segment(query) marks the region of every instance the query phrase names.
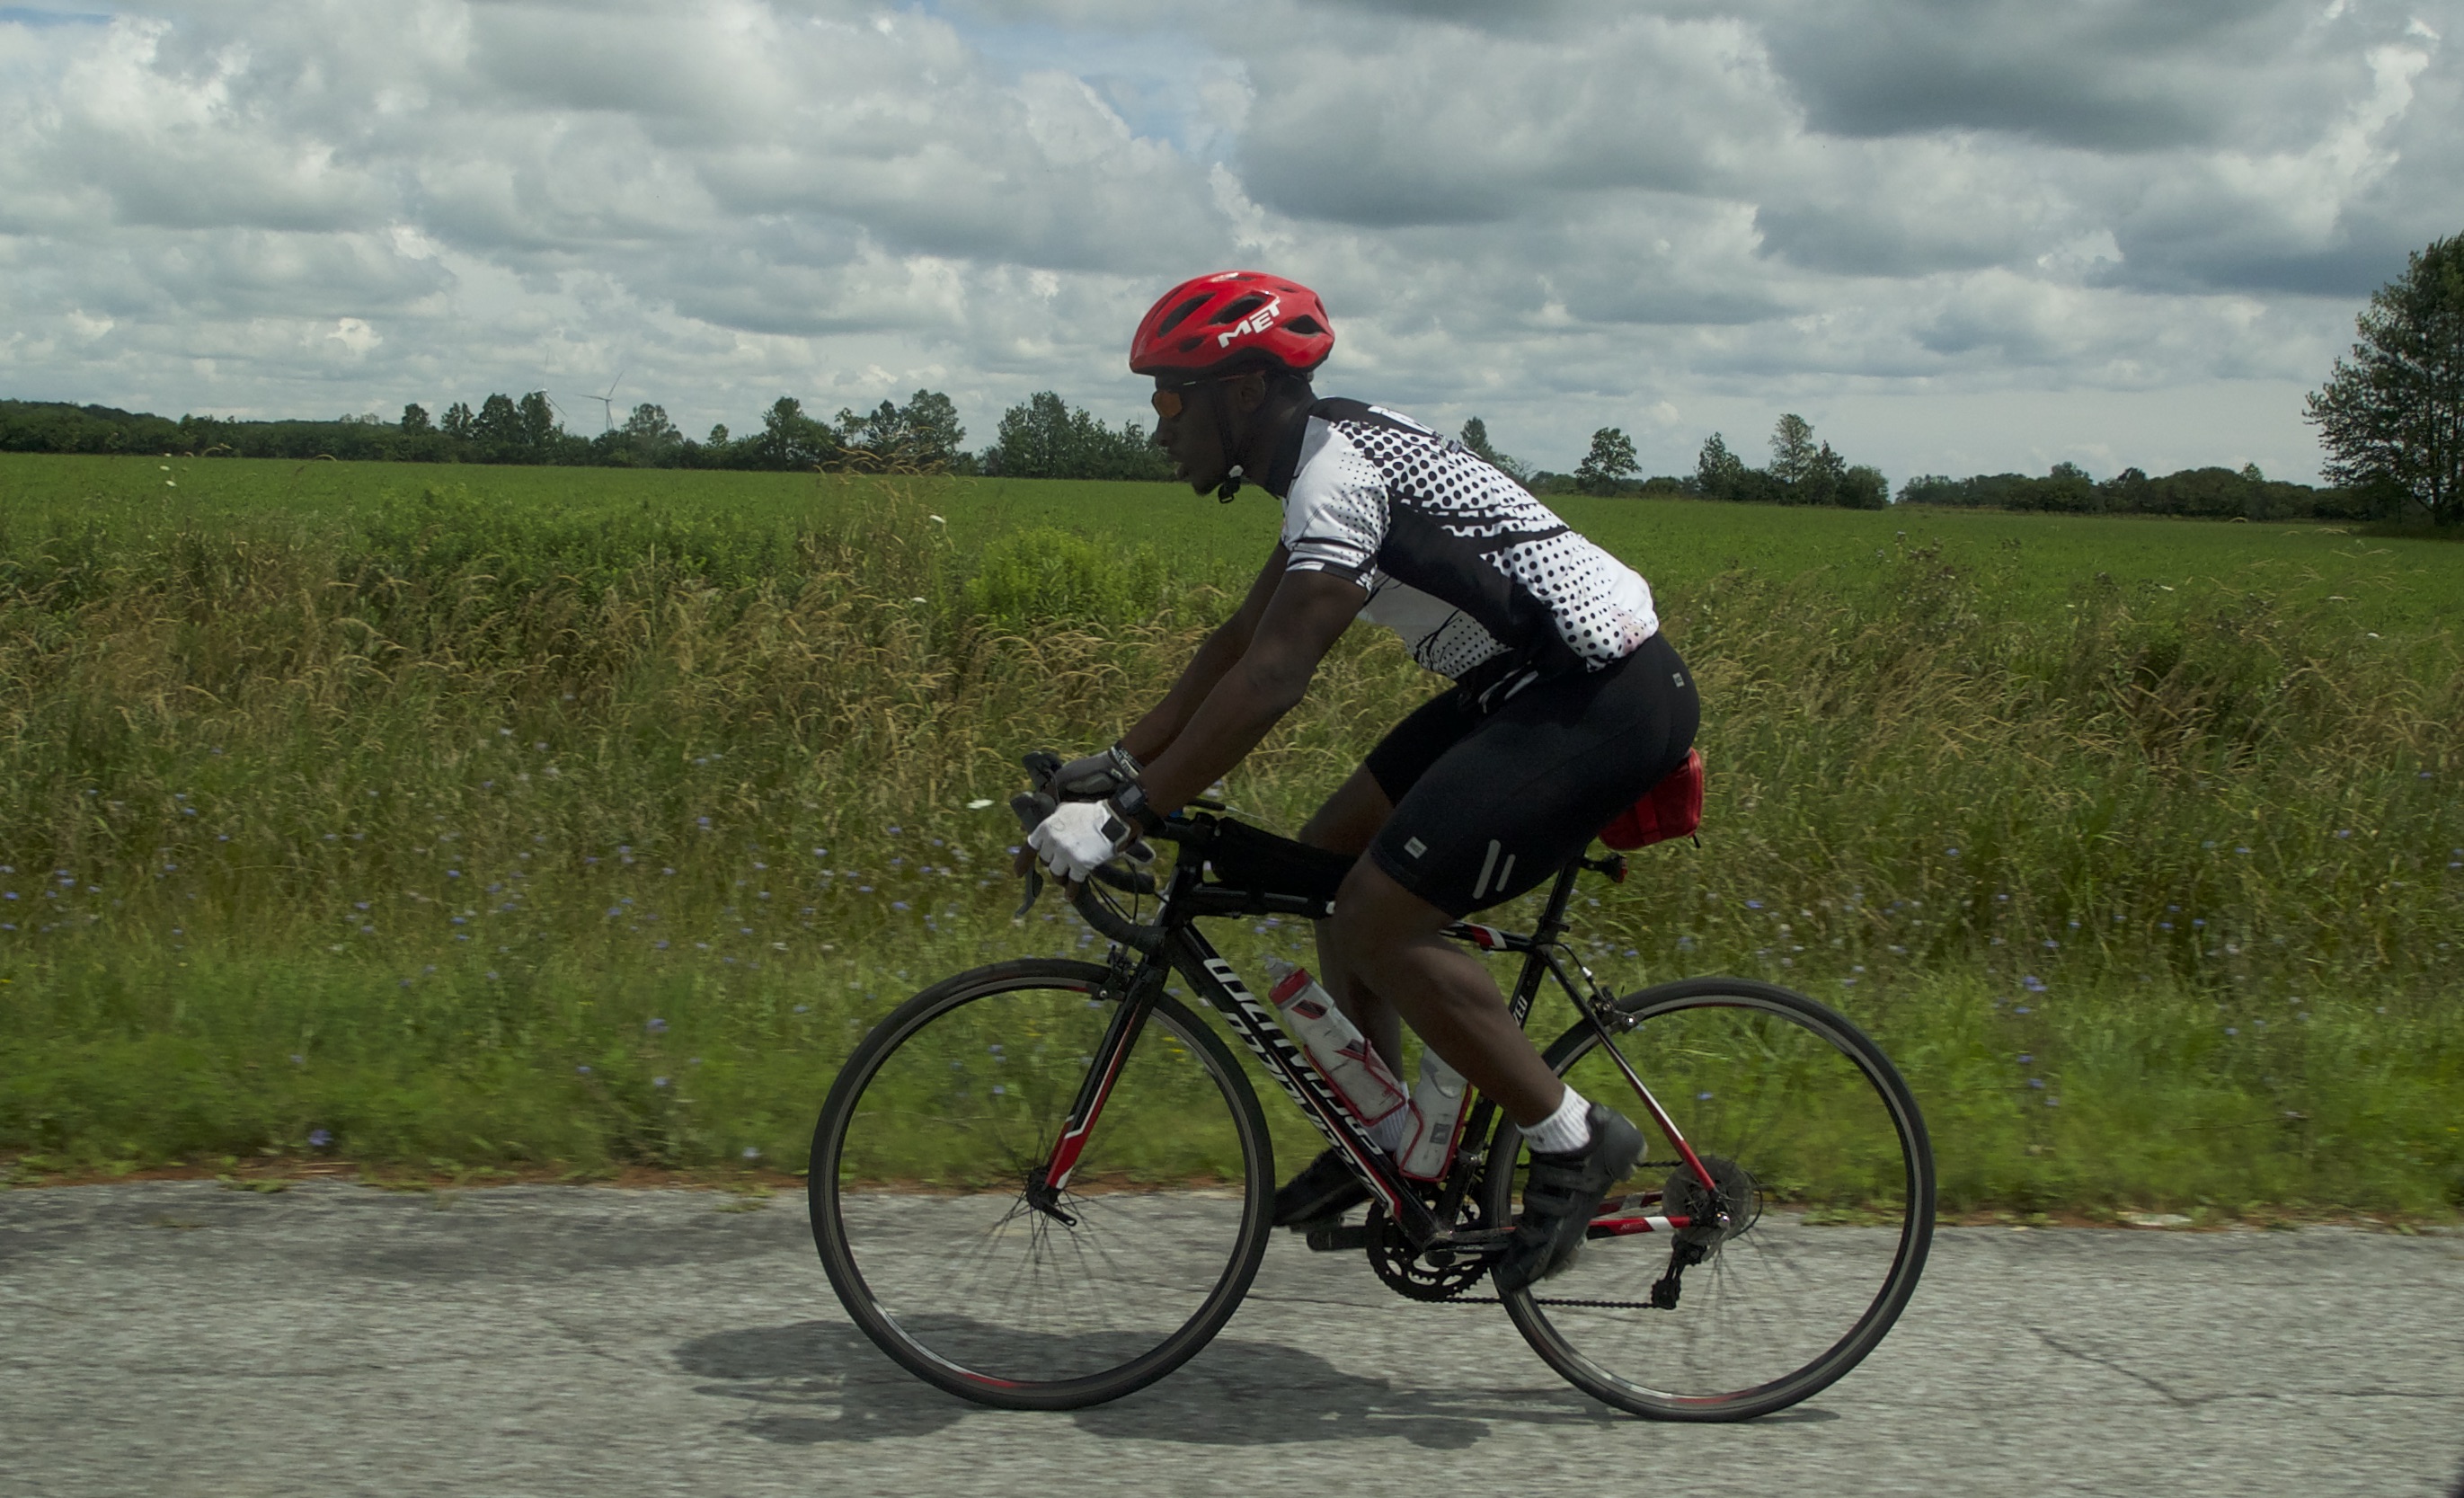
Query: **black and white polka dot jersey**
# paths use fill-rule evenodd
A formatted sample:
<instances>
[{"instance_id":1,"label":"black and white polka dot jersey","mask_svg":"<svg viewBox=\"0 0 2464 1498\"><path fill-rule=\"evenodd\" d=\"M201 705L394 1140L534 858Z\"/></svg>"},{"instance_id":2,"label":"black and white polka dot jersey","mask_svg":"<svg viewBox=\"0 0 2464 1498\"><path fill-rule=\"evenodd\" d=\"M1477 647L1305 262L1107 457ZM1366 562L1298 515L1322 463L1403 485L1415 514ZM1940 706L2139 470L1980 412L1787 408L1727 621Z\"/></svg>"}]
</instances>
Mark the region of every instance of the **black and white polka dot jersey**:
<instances>
[{"instance_id":1,"label":"black and white polka dot jersey","mask_svg":"<svg viewBox=\"0 0 2464 1498\"><path fill-rule=\"evenodd\" d=\"M1389 409L1330 398L1314 404L1304 428L1264 479L1266 489L1283 496L1287 570L1322 570L1357 583L1372 594L1361 615L1397 630L1420 665L1455 679L1506 654L1541 678L1607 666L1628 655L1658 630L1649 586L1638 573L1577 533L1515 481L1458 443Z\"/></svg>"}]
</instances>

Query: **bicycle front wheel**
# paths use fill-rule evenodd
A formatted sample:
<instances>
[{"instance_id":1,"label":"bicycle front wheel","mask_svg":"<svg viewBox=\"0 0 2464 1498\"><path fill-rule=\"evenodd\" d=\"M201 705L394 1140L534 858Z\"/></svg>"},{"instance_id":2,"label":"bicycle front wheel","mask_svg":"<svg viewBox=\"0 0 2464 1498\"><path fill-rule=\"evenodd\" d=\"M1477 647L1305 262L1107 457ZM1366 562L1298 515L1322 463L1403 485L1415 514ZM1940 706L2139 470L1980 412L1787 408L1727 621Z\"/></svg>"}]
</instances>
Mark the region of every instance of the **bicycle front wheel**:
<instances>
[{"instance_id":1,"label":"bicycle front wheel","mask_svg":"<svg viewBox=\"0 0 2464 1498\"><path fill-rule=\"evenodd\" d=\"M1177 1002L1159 994L1126 1054L1064 1190L1040 1193L1042 1175L1119 1009L1100 994L1107 970L1082 962L1026 959L970 971L917 995L882 1022L845 1065L816 1128L808 1181L815 1244L843 1306L878 1346L914 1374L959 1396L1003 1408L1069 1409L1118 1398L1165 1375L1201 1348L1238 1308L1267 1244L1273 1187L1271 1147L1255 1095L1222 1041Z\"/></svg>"},{"instance_id":2,"label":"bicycle front wheel","mask_svg":"<svg viewBox=\"0 0 2464 1498\"><path fill-rule=\"evenodd\" d=\"M1915 1101L1883 1052L1840 1014L1800 994L1744 979L1697 979L1654 987L1617 1002L1636 1026L1617 1043L1713 1179L1707 1190L1588 1024L1567 1033L1547 1054L1551 1067L1586 1097L1628 1113L1645 1134L1644 1157L1613 1195L1573 1267L1504 1302L1526 1340L1567 1379L1608 1403L1653 1419L1743 1421L1786 1407L1828 1386L1872 1352L1908 1302L1927 1256L1935 1206L1930 1145ZM1490 1222L1510 1221L1525 1161L1520 1135L1508 1124L1494 1140L1484 1179Z\"/></svg>"}]
</instances>

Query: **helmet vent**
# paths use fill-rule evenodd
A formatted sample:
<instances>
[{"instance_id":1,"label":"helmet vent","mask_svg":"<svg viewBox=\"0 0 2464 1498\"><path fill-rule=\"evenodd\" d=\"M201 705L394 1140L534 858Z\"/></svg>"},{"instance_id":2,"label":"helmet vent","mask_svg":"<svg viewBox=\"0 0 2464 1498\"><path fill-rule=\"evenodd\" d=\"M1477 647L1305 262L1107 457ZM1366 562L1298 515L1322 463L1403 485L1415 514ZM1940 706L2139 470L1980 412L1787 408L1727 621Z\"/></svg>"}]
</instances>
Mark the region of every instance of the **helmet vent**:
<instances>
[{"instance_id":1,"label":"helmet vent","mask_svg":"<svg viewBox=\"0 0 2464 1498\"><path fill-rule=\"evenodd\" d=\"M1269 298L1263 295L1252 293L1237 298L1223 306L1210 321L1215 325L1238 322L1259 308L1266 304Z\"/></svg>"},{"instance_id":2,"label":"helmet vent","mask_svg":"<svg viewBox=\"0 0 2464 1498\"><path fill-rule=\"evenodd\" d=\"M1188 298L1172 310L1156 327L1155 335L1159 337L1169 334L1193 313L1205 304L1208 297L1201 295Z\"/></svg>"},{"instance_id":3,"label":"helmet vent","mask_svg":"<svg viewBox=\"0 0 2464 1498\"><path fill-rule=\"evenodd\" d=\"M1291 332L1306 336L1315 336L1326 331L1322 324L1313 317L1305 314L1291 319L1285 324L1286 328Z\"/></svg>"}]
</instances>

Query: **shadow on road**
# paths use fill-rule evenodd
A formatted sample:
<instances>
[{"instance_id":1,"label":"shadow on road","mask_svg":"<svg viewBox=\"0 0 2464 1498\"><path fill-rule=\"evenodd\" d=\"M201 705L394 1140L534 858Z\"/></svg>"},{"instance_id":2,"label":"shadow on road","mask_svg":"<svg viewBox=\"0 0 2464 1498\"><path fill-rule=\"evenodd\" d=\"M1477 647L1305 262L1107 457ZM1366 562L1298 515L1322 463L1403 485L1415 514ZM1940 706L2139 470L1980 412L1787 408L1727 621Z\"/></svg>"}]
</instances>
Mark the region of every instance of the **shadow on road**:
<instances>
[{"instance_id":1,"label":"shadow on road","mask_svg":"<svg viewBox=\"0 0 2464 1498\"><path fill-rule=\"evenodd\" d=\"M1115 1402L1066 1415L1084 1433L1100 1437L1233 1446L1398 1438L1425 1449L1461 1450L1478 1443L1501 1424L1601 1427L1629 1421L1572 1389L1397 1390L1388 1380L1346 1373L1314 1355L1273 1344L1223 1338L1159 1383ZM715 1333L687 1342L675 1354L687 1373L710 1380L697 1391L756 1405L738 1426L762 1439L788 1443L860 1442L932 1434L983 1410L918 1380L890 1361L856 1328L839 1323L808 1323ZM1831 1412L1801 1407L1759 1423L1790 1424L1837 1419Z\"/></svg>"}]
</instances>

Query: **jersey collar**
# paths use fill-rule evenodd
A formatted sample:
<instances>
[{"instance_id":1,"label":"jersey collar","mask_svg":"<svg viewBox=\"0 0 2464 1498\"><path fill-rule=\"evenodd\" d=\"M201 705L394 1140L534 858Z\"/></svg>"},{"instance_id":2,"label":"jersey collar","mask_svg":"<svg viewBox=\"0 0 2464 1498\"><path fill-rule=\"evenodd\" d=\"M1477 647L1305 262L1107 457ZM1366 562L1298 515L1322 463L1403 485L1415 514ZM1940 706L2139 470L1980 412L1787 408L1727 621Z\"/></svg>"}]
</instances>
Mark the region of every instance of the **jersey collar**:
<instances>
[{"instance_id":1,"label":"jersey collar","mask_svg":"<svg viewBox=\"0 0 2464 1498\"><path fill-rule=\"evenodd\" d=\"M1287 497L1297 474L1310 423L1318 419L1330 402L1322 399L1309 408L1302 421L1293 424L1280 444L1265 473L1255 481L1279 498Z\"/></svg>"}]
</instances>

